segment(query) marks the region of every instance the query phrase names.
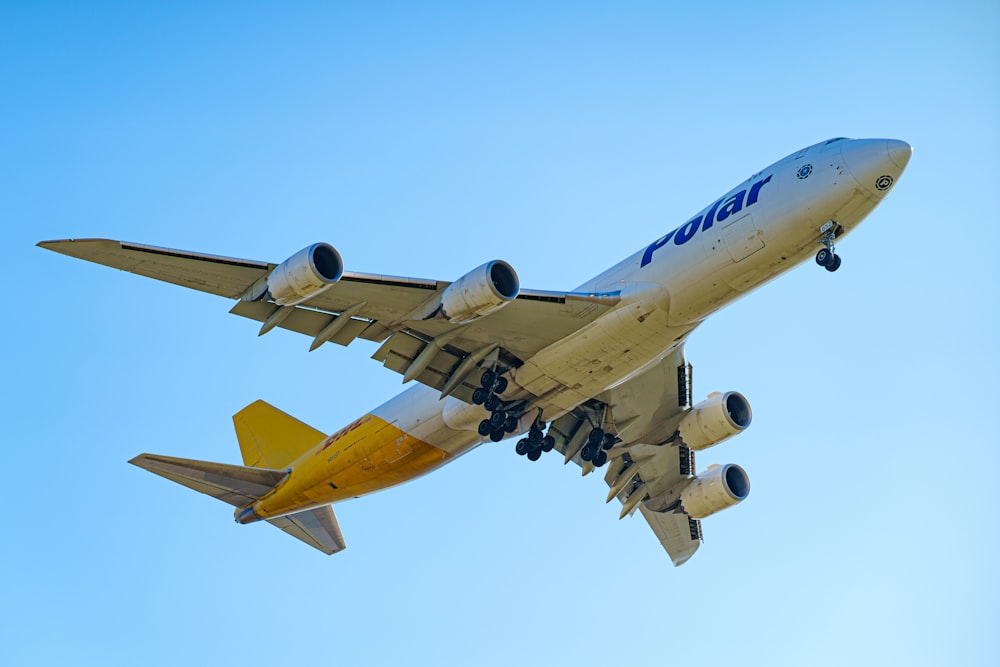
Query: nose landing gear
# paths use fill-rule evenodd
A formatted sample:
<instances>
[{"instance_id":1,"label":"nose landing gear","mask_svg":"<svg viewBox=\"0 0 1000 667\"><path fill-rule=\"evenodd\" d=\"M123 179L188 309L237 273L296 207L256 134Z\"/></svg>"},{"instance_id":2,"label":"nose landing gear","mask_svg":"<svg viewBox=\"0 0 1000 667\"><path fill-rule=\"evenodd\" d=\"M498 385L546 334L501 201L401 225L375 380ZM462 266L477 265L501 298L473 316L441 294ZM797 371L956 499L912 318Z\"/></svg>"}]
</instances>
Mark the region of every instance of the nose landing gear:
<instances>
[{"instance_id":1,"label":"nose landing gear","mask_svg":"<svg viewBox=\"0 0 1000 667\"><path fill-rule=\"evenodd\" d=\"M829 221L820 228L821 236L819 242L826 246L818 252L815 259L817 264L824 267L828 272L833 272L839 269L841 265L841 257L835 253L835 240L839 235L843 233L843 228L838 224L833 221Z\"/></svg>"}]
</instances>

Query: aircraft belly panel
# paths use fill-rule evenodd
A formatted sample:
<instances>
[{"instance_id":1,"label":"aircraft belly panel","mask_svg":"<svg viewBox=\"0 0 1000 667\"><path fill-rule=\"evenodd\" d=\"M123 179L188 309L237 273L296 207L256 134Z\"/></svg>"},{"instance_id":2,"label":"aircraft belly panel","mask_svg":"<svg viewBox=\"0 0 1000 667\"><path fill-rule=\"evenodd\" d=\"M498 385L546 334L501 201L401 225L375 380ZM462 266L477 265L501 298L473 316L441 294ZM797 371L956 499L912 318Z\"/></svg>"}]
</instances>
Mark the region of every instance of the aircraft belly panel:
<instances>
[{"instance_id":1,"label":"aircraft belly panel","mask_svg":"<svg viewBox=\"0 0 1000 667\"><path fill-rule=\"evenodd\" d=\"M565 412L636 371L671 347L686 330L673 329L668 326L666 313L658 307L635 302L608 314L564 340L545 349L512 373L512 383L541 398L536 404L545 409L552 407Z\"/></svg>"}]
</instances>

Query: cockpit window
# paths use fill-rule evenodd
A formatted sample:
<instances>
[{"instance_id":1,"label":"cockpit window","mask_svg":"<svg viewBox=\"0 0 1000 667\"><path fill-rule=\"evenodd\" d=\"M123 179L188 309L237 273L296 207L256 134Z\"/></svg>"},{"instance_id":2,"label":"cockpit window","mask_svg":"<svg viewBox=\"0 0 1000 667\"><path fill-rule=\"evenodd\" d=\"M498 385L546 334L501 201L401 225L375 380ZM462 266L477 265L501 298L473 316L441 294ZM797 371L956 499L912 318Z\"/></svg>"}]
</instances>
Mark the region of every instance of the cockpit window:
<instances>
[{"instance_id":1,"label":"cockpit window","mask_svg":"<svg viewBox=\"0 0 1000 667\"><path fill-rule=\"evenodd\" d=\"M824 145L827 145L840 141L847 139L843 137L837 137L839 138L834 138L826 141Z\"/></svg>"}]
</instances>

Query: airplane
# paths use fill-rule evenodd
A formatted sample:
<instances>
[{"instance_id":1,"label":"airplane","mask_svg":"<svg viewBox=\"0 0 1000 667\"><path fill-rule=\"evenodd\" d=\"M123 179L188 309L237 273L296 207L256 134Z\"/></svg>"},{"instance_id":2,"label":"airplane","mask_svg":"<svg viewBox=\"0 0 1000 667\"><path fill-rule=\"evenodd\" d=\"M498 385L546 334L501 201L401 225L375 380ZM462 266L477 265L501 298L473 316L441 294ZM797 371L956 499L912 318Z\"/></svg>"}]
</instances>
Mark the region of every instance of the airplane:
<instances>
[{"instance_id":1,"label":"airplane","mask_svg":"<svg viewBox=\"0 0 1000 667\"><path fill-rule=\"evenodd\" d=\"M434 470L486 442L520 435L514 451L534 462L553 449L588 474L606 467L607 499L622 502L620 519L640 511L676 567L687 561L703 542L702 519L744 500L751 489L747 473L737 464L714 465L696 473L695 454L746 430L753 418L749 401L737 391L716 392L694 404L691 367L684 353L686 339L708 316L810 258L831 273L842 266L834 244L860 224L892 189L909 162L912 146L900 140L835 138L802 149L759 171L672 230L570 292L521 289L514 267L502 260L489 261L452 282L348 272L338 251L328 243L315 243L277 264L101 239L43 241L41 248L236 300L230 312L261 323L260 336L279 327L311 337L310 352L329 342L345 346L359 339L380 345L371 357L415 385L330 436L259 400L232 416L244 465L216 463L144 453L130 460L132 464L234 506L238 524L266 521L328 555L347 546L331 504L398 485Z\"/></svg>"}]
</instances>

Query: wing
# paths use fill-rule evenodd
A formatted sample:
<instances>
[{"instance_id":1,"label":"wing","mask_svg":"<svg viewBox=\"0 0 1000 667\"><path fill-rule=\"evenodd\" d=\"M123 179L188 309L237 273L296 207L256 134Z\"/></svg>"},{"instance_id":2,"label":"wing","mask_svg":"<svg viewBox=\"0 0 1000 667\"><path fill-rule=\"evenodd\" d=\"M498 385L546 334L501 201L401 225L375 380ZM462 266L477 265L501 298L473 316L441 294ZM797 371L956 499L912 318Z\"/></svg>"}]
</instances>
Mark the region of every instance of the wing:
<instances>
[{"instance_id":1,"label":"wing","mask_svg":"<svg viewBox=\"0 0 1000 667\"><path fill-rule=\"evenodd\" d=\"M556 420L548 431L556 438L555 448L564 454L566 463L572 461L582 466L584 476L597 468L589 461L584 461L581 454L591 429L599 425L606 431L617 435L618 442L607 452L609 459L605 480L609 486L608 502L617 497L622 504L621 518L640 510L676 566L685 563L699 547L702 539L701 522L676 509L659 512L647 508L642 501L657 496L693 474L695 469L693 452L681 444L659 444L670 440L680 420L691 406L691 369L685 359L682 344L652 368Z\"/></svg>"},{"instance_id":2,"label":"wing","mask_svg":"<svg viewBox=\"0 0 1000 667\"><path fill-rule=\"evenodd\" d=\"M42 241L39 247L137 274L240 301L229 312L264 323L261 334L278 326L313 338L312 350L330 341L344 346L359 338L383 343L372 357L404 376L468 401L476 385L462 383L465 374L488 354L497 353L508 366L517 367L540 350L586 325L619 302L618 293L596 294L523 290L508 306L468 324L456 325L442 319L406 319L446 288L450 282L359 273L344 272L340 280L322 293L294 307L280 307L272 301L252 299L265 291L258 288L278 264L225 257L105 239Z\"/></svg>"}]
</instances>

